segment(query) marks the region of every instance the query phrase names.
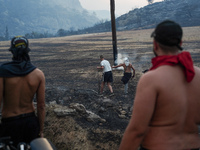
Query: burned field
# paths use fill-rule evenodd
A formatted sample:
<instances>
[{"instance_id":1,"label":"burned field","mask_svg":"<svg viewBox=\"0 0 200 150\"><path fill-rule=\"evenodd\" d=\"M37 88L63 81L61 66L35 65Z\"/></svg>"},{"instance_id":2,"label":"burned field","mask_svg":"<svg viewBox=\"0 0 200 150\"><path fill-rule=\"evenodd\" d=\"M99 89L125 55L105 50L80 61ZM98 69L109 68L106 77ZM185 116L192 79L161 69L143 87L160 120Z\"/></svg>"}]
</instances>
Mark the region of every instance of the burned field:
<instances>
[{"instance_id":1,"label":"burned field","mask_svg":"<svg viewBox=\"0 0 200 150\"><path fill-rule=\"evenodd\" d=\"M109 60L112 66L114 64L113 60L112 39L111 33L89 34L55 38L39 39L29 40L29 44L31 49L30 55L32 63L42 70L45 74L46 78L46 85L47 89L46 98L47 102L53 101L62 102L62 104L67 105L73 102L79 102L90 108L87 109L93 109L90 104L96 99L98 99L97 95L99 88L99 84L101 77L101 72L98 72L96 68L100 64L99 56L104 55L105 59ZM151 66L151 58L153 57L152 48L152 40L149 36L154 29L142 30L117 32L118 60L119 64L125 56L128 56L136 71L136 74L134 79L129 82L129 92L126 98L123 93L124 87L120 80L123 73L123 70L113 70L114 83L112 84L115 95L110 98L107 87L105 87L105 97L107 97L112 100L115 104L126 105L132 106L138 80L142 74L143 71ZM194 61L197 66L200 66L200 44L199 27L189 27L184 29L183 48L190 52ZM11 54L7 50L10 45L10 41L0 42L0 63L11 60ZM62 90L68 90L64 94ZM68 97L64 99L64 101L62 97Z\"/></svg>"},{"instance_id":2,"label":"burned field","mask_svg":"<svg viewBox=\"0 0 200 150\"><path fill-rule=\"evenodd\" d=\"M74 89L81 89L98 91L98 84L101 73L97 72L96 68L100 62L99 57L102 53L105 58L110 61L113 66L112 36L110 32L109 33L89 34L55 38L29 40L31 50L30 55L32 63L42 70L45 74L46 78L46 87L58 87ZM148 30L127 31L121 32L117 32L117 40L119 64L121 62L121 58L128 56L131 62L136 70L136 77L130 82L129 89L129 94L130 99L134 99L135 87L138 80L143 71L151 66L151 58L153 57L152 48L152 39L149 37L153 29ZM191 27L187 28L184 28L184 33L183 46L185 50L190 51L195 64L199 67L199 50L199 42L200 38L198 34L200 29L199 27ZM116 98L121 98L121 95L123 95L123 85L120 80L122 75L123 71L116 70L112 72L114 77L113 88ZM9 61L11 57L10 52L7 51L10 45L9 41L5 42L0 42L0 64L6 61Z\"/></svg>"},{"instance_id":3,"label":"burned field","mask_svg":"<svg viewBox=\"0 0 200 150\"><path fill-rule=\"evenodd\" d=\"M147 30L127 31L121 32L117 32L118 62L120 63L124 57L128 56L136 71L135 78L129 82L129 92L127 96L124 95L124 86L120 80L123 74L123 70L113 70L114 81L112 85L115 96L109 97L109 91L106 86L103 98L98 96L99 84L101 77L101 72L97 71L96 67L100 65L99 55L104 55L105 59L109 60L112 66L114 64L113 60L112 37L111 33L88 34L64 37L29 40L31 50L30 55L32 63L39 68L45 73L46 81L46 102L48 103L54 101L58 104L66 106L70 105L72 103L76 103L83 104L87 110L89 110L93 112L106 120L106 122L102 124L95 122L88 122L84 119L79 117L75 119L77 123L84 128L103 129L120 132L121 136L126 127L131 115L131 110L136 90L137 83L143 71L151 66L151 58L153 57L152 46L152 39L149 37L153 29ZM200 27L189 27L184 29L183 48L191 53L195 65L200 66L200 37L199 35ZM10 45L10 41L3 42L0 42L0 64L11 60L11 55L8 49ZM90 141L100 141L96 134L90 133ZM118 145L121 138L115 135L115 139L112 140ZM109 99L109 103L102 103L104 99ZM126 112L124 116L120 116L121 110ZM58 141L53 141L56 145L61 147ZM103 140L106 137L102 137L102 143L108 142ZM46 123L47 128L50 123ZM52 135L53 138L56 135ZM95 149L101 149L101 147ZM54 128L59 128L58 126Z\"/></svg>"}]
</instances>

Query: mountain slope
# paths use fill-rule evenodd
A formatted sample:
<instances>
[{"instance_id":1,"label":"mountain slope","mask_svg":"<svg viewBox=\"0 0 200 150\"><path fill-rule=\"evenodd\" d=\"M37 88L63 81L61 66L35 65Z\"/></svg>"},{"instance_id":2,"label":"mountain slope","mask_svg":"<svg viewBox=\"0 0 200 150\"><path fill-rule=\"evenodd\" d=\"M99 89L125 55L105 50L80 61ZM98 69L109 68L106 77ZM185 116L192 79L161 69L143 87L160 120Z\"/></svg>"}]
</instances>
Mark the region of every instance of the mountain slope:
<instances>
[{"instance_id":1,"label":"mountain slope","mask_svg":"<svg viewBox=\"0 0 200 150\"><path fill-rule=\"evenodd\" d=\"M116 28L118 31L123 30L144 29L153 28L160 22L166 19L170 19L175 21L179 23L180 25L185 27L192 26L200 26L200 1L198 0L166 0L168 1L164 1L151 4L139 9L138 8L133 10L128 13L116 18ZM86 33L105 32L110 32L111 30L111 23L112 22L108 21L107 22L99 24L81 31L81 33Z\"/></svg>"},{"instance_id":2,"label":"mountain slope","mask_svg":"<svg viewBox=\"0 0 200 150\"><path fill-rule=\"evenodd\" d=\"M179 23L183 26L196 26L200 25L200 1L198 0L182 0L184 1L176 0L167 0L169 1L159 2L155 3L147 6L140 9L136 9L132 11L129 12L129 13L119 17L116 21L117 26L119 30L126 29L151 28L153 27L160 22L165 19L170 19L175 21Z\"/></svg>"},{"instance_id":3,"label":"mountain slope","mask_svg":"<svg viewBox=\"0 0 200 150\"><path fill-rule=\"evenodd\" d=\"M75 30L80 29L91 26L98 22L98 18L94 15L90 14L84 9L82 7L79 0L36 0L0 0L1 5L0 6L0 16L1 20L0 29L1 36L5 31L7 25L10 35L18 35L18 34L22 35L26 33L30 33L33 31L42 33L47 32L51 33L55 33L62 28L67 30L71 29Z\"/></svg>"}]
</instances>

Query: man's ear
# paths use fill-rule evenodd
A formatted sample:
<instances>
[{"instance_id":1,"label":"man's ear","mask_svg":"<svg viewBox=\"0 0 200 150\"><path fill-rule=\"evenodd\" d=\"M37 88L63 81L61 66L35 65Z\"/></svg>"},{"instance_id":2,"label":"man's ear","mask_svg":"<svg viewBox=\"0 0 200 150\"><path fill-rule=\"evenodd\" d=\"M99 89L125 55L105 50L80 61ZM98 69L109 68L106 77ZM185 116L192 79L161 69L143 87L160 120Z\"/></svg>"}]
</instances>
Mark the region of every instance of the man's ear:
<instances>
[{"instance_id":1,"label":"man's ear","mask_svg":"<svg viewBox=\"0 0 200 150\"><path fill-rule=\"evenodd\" d=\"M182 46L182 39L180 42L180 46Z\"/></svg>"},{"instance_id":2,"label":"man's ear","mask_svg":"<svg viewBox=\"0 0 200 150\"><path fill-rule=\"evenodd\" d=\"M158 50L159 45L158 44L155 40L153 42L154 50Z\"/></svg>"}]
</instances>

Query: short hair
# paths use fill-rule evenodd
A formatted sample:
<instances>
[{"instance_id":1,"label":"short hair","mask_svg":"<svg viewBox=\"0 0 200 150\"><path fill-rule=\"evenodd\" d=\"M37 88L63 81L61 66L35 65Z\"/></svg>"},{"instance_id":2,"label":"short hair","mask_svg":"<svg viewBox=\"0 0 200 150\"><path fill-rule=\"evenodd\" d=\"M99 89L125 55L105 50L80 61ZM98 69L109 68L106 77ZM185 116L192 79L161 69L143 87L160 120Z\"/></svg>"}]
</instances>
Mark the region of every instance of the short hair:
<instances>
[{"instance_id":1,"label":"short hair","mask_svg":"<svg viewBox=\"0 0 200 150\"><path fill-rule=\"evenodd\" d=\"M167 52L173 52L181 50L178 48L176 47L178 46L170 46L164 45L160 43L157 41L159 46L160 46L161 49Z\"/></svg>"},{"instance_id":2,"label":"short hair","mask_svg":"<svg viewBox=\"0 0 200 150\"><path fill-rule=\"evenodd\" d=\"M100 55L100 59L103 59L104 58L103 55Z\"/></svg>"},{"instance_id":3,"label":"short hair","mask_svg":"<svg viewBox=\"0 0 200 150\"><path fill-rule=\"evenodd\" d=\"M169 20L166 20L162 22L157 25L154 32L151 34L151 38L152 36L156 41L164 46L174 49L173 47L175 46L180 50L184 49L180 46L180 45L183 33L181 26L177 23L173 21Z\"/></svg>"}]
</instances>

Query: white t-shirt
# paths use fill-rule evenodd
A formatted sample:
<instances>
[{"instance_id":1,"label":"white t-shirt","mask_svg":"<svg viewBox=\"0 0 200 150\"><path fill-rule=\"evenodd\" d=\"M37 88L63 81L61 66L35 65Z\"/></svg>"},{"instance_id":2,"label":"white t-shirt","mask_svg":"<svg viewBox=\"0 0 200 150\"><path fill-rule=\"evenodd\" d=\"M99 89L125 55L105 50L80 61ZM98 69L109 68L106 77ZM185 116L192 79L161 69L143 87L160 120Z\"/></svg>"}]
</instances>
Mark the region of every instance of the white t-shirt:
<instances>
[{"instance_id":1,"label":"white t-shirt","mask_svg":"<svg viewBox=\"0 0 200 150\"><path fill-rule=\"evenodd\" d=\"M104 68L103 72L107 72L112 70L111 67L110 63L108 63L110 62L106 60L102 60L100 64L100 65L104 67Z\"/></svg>"}]
</instances>

